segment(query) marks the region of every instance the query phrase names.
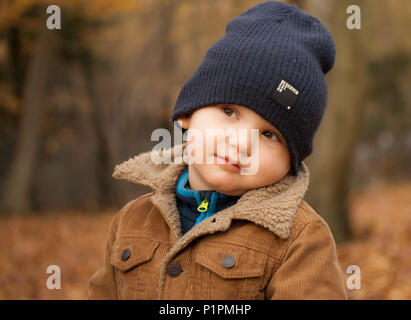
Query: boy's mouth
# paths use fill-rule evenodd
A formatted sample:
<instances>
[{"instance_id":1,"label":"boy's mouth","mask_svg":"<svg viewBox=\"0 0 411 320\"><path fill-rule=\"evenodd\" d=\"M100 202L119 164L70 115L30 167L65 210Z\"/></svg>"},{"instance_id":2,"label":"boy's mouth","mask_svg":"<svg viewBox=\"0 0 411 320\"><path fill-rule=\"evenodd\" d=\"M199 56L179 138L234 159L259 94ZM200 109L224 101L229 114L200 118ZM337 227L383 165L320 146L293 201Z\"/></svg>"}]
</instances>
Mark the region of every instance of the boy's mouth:
<instances>
[{"instance_id":1,"label":"boy's mouth","mask_svg":"<svg viewBox=\"0 0 411 320\"><path fill-rule=\"evenodd\" d=\"M217 164L218 164L222 164L217 162L217 160L218 158L223 160L226 162L221 165L224 165L230 167L230 166L239 170L241 169L241 166L239 162L231 161L230 163L230 158L228 156L222 157L215 154L214 156Z\"/></svg>"}]
</instances>

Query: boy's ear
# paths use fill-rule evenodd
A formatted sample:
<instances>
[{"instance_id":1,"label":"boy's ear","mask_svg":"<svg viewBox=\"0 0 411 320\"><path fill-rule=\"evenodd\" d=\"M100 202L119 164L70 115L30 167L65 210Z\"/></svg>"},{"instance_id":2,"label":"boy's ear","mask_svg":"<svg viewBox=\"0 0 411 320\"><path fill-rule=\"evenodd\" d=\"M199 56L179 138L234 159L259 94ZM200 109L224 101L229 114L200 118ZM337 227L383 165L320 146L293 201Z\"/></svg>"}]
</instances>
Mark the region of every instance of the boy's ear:
<instances>
[{"instance_id":1,"label":"boy's ear","mask_svg":"<svg viewBox=\"0 0 411 320\"><path fill-rule=\"evenodd\" d=\"M179 117L178 116L177 121L182 128L187 129L189 128L190 118L188 117Z\"/></svg>"}]
</instances>

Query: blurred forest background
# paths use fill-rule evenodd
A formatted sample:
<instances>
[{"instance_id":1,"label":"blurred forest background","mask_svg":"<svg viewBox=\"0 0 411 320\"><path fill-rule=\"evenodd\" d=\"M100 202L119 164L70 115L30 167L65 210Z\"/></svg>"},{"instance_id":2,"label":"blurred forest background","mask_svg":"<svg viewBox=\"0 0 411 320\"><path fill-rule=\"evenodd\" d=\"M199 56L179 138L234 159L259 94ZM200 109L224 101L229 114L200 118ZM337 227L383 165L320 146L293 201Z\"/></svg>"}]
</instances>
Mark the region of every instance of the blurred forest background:
<instances>
[{"instance_id":1,"label":"blurred forest background","mask_svg":"<svg viewBox=\"0 0 411 320\"><path fill-rule=\"evenodd\" d=\"M173 130L169 118L180 89L196 69L209 47L223 35L228 21L260 1L250 0L73 0L48 2L43 0L0 1L0 299L78 299L86 296L89 278L102 263L106 230L113 215L123 204L150 190L111 177L115 165L156 145L151 139L151 132L159 127ZM351 299L411 299L411 293L411 49L411 2L407 0L372 1L368 0L292 0L288 1L320 19L334 36L337 52L335 68L326 76L330 95L325 117L315 137L314 152L306 161L312 175L307 200L329 224L336 239L339 258L344 271L350 264L361 267L361 290L348 290ZM60 265L62 275L62 290L48 290L46 267L52 264ZM46 7L55 3L61 7L61 30L48 30ZM361 30L350 30L346 27L347 7L356 3L361 9Z\"/></svg>"}]
</instances>

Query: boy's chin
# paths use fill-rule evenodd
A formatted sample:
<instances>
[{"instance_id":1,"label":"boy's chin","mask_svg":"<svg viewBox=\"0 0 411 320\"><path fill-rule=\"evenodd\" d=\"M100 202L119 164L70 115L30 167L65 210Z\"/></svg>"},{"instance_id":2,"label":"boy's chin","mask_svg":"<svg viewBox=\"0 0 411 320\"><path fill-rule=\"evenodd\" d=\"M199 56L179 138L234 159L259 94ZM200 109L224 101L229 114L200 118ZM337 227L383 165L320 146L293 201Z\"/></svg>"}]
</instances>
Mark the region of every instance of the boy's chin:
<instances>
[{"instance_id":1,"label":"boy's chin","mask_svg":"<svg viewBox=\"0 0 411 320\"><path fill-rule=\"evenodd\" d=\"M219 165L207 165L202 167L201 174L202 177L205 181L212 189L225 194L230 195L238 195L242 192L238 189L240 188L238 181L235 177L238 173L236 174L218 166Z\"/></svg>"}]
</instances>

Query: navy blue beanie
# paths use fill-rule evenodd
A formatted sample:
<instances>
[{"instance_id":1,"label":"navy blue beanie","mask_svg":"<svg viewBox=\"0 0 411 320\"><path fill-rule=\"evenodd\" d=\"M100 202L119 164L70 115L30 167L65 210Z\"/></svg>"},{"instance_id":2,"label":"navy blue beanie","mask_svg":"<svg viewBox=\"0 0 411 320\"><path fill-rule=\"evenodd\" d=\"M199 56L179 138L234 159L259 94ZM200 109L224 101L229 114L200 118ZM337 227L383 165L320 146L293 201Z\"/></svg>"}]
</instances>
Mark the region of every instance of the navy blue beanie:
<instances>
[{"instance_id":1,"label":"navy blue beanie","mask_svg":"<svg viewBox=\"0 0 411 320\"><path fill-rule=\"evenodd\" d=\"M254 6L228 22L225 35L209 48L201 64L192 76L182 87L171 116L172 122L181 116L187 116L200 107L221 104L237 104L250 108L277 128L283 136L289 149L291 162L291 174L296 175L301 165L301 161L312 153L314 135L322 119L327 102L327 86L324 75L333 67L335 59L335 45L331 34L318 19L289 4L273 1L267 1Z\"/></svg>"}]
</instances>

